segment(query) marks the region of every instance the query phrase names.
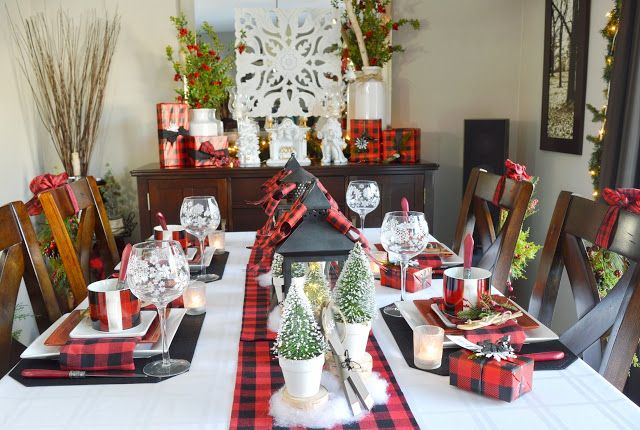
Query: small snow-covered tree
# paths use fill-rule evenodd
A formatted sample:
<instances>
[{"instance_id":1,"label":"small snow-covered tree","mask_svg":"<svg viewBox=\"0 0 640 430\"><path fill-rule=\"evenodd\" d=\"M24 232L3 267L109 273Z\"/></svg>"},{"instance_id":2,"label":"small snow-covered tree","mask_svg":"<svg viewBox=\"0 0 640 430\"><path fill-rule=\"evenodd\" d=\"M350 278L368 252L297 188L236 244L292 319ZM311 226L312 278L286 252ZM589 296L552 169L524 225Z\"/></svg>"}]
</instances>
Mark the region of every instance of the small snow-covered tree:
<instances>
[{"instance_id":1,"label":"small snow-covered tree","mask_svg":"<svg viewBox=\"0 0 640 430\"><path fill-rule=\"evenodd\" d=\"M271 272L273 277L284 277L283 266L283 257L281 254L275 253L272 262L271 268ZM300 263L294 262L291 268L291 277L301 277L305 276L306 272L306 266L304 263Z\"/></svg>"},{"instance_id":2,"label":"small snow-covered tree","mask_svg":"<svg viewBox=\"0 0 640 430\"><path fill-rule=\"evenodd\" d=\"M349 255L339 276L334 293L334 299L341 313L337 313L336 317L339 321L347 323L367 323L373 319L375 311L375 294L374 279L369 265L369 261L360 244L356 243ZM342 321L342 316L347 320Z\"/></svg>"},{"instance_id":3,"label":"small snow-covered tree","mask_svg":"<svg viewBox=\"0 0 640 430\"><path fill-rule=\"evenodd\" d=\"M326 348L326 342L314 317L309 300L303 294L298 288L291 288L284 302L284 306L280 330L279 330L273 350L279 357L294 360L304 360L313 358L325 352Z\"/></svg>"},{"instance_id":4,"label":"small snow-covered tree","mask_svg":"<svg viewBox=\"0 0 640 430\"><path fill-rule=\"evenodd\" d=\"M316 318L319 318L321 309L330 300L330 291L328 283L322 271L322 266L318 263L309 263L309 272L307 275L304 285L304 293L311 303L314 314Z\"/></svg>"}]
</instances>

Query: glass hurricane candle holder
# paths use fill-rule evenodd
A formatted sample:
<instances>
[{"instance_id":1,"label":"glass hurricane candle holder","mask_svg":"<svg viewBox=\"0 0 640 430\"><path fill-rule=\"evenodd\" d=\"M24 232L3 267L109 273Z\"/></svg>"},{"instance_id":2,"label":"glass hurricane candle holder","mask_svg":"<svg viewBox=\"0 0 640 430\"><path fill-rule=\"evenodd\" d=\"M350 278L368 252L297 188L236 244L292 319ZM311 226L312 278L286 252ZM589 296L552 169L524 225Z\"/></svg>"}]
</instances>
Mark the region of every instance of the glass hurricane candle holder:
<instances>
[{"instance_id":1,"label":"glass hurricane candle holder","mask_svg":"<svg viewBox=\"0 0 640 430\"><path fill-rule=\"evenodd\" d=\"M429 370L439 368L441 365L443 351L444 331L441 327L427 325L423 325L415 328L413 332L414 360L415 366L421 369Z\"/></svg>"},{"instance_id":2,"label":"glass hurricane candle holder","mask_svg":"<svg viewBox=\"0 0 640 430\"><path fill-rule=\"evenodd\" d=\"M186 290L183 292L184 306L186 309L186 314L191 315L202 315L206 310L206 283L199 281L195 281L190 283Z\"/></svg>"},{"instance_id":3,"label":"glass hurricane candle holder","mask_svg":"<svg viewBox=\"0 0 640 430\"><path fill-rule=\"evenodd\" d=\"M225 230L216 230L208 235L209 246L214 248L214 254L223 254L225 251Z\"/></svg>"}]
</instances>

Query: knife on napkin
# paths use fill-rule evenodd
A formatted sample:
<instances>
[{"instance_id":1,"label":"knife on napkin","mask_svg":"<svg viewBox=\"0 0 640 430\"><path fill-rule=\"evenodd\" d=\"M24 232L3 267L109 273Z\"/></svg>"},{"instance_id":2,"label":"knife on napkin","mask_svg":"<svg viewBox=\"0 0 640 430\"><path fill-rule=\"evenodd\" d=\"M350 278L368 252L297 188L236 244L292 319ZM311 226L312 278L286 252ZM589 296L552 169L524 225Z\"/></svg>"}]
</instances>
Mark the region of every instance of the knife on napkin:
<instances>
[{"instance_id":1,"label":"knife on napkin","mask_svg":"<svg viewBox=\"0 0 640 430\"><path fill-rule=\"evenodd\" d=\"M66 371L66 370L34 369L23 369L21 372L21 376L25 378L44 378L67 379L79 379L87 377L105 377L116 378L147 377L147 375L143 373L129 372L92 372L77 370Z\"/></svg>"}]
</instances>

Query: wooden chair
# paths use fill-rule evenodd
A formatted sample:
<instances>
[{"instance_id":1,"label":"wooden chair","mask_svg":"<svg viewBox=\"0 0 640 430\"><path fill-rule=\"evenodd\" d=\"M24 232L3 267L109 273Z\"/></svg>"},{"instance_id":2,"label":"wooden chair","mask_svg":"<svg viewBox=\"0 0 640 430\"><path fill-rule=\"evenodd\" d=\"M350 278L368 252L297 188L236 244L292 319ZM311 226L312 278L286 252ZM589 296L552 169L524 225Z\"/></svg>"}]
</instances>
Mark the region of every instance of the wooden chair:
<instances>
[{"instance_id":1,"label":"wooden chair","mask_svg":"<svg viewBox=\"0 0 640 430\"><path fill-rule=\"evenodd\" d=\"M104 270L108 275L119 261L119 256L106 211L98 188L95 179L89 176L69 184L76 201L80 216L76 244L73 243L63 221L76 214L73 202L66 187L61 187L43 192L38 196L46 217L49 224L63 263L74 299L75 305L81 302L87 295L87 286L91 281L89 263L95 236L100 253L105 265Z\"/></svg>"},{"instance_id":2,"label":"wooden chair","mask_svg":"<svg viewBox=\"0 0 640 430\"><path fill-rule=\"evenodd\" d=\"M470 174L459 215L452 250L459 254L462 250L462 243L467 234L475 232L480 239L482 254L476 266L492 271L492 282L494 287L503 293L506 289L506 284L515 250L516 244L533 189L531 182L506 179L504 192L500 201L500 207L510 210L508 216L502 228L497 234L489 207L492 201L496 187L501 176L491 173L479 168L474 168Z\"/></svg>"},{"instance_id":3,"label":"wooden chair","mask_svg":"<svg viewBox=\"0 0 640 430\"><path fill-rule=\"evenodd\" d=\"M4 374L18 359L20 346L18 342L12 342L12 329L18 291L22 279L24 279L31 303L38 328L42 332L62 315L50 280L49 275L40 251L38 242L23 202L13 202L0 208L0 374Z\"/></svg>"},{"instance_id":4,"label":"wooden chair","mask_svg":"<svg viewBox=\"0 0 640 430\"><path fill-rule=\"evenodd\" d=\"M623 210L619 214L617 229L608 249L627 258L631 262L628 270L604 299L600 300L595 278L589 262L583 240L594 243L600 225L609 207L605 203L595 202L563 190L558 197L542 252L541 259L529 306L529 312L547 326L551 323L563 270L566 269L576 307L578 321L560 336L560 341L576 354L582 354L584 359L618 389L622 390L626 381L633 355L636 350L640 336L640 231L640 216ZM607 342L600 340L608 335Z\"/></svg>"}]
</instances>

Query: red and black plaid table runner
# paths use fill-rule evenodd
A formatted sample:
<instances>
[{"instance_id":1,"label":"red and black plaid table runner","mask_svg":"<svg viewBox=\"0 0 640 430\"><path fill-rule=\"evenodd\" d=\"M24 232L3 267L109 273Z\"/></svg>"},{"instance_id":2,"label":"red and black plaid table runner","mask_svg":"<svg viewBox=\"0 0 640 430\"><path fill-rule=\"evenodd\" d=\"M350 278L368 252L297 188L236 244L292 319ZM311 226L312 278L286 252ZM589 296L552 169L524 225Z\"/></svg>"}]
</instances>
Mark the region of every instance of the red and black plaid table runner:
<instances>
[{"instance_id":1,"label":"red and black plaid table runner","mask_svg":"<svg viewBox=\"0 0 640 430\"><path fill-rule=\"evenodd\" d=\"M258 342L241 342L238 357L238 366L232 413L230 424L230 429L264 429L279 428L273 425L273 420L269 413L269 403L272 393L279 389L285 382L277 360L273 356L270 351L273 342L262 341ZM373 371L379 373L381 377L389 382L388 388L389 398L387 404L374 406L372 413L356 423L334 427L339 429L417 429L418 426L384 356L374 337L370 336L367 348L373 359Z\"/></svg>"},{"instance_id":2,"label":"red and black plaid table runner","mask_svg":"<svg viewBox=\"0 0 640 430\"><path fill-rule=\"evenodd\" d=\"M236 381L230 428L235 429L274 429L273 420L269 413L269 402L272 394L285 383L278 362L270 351L277 334L267 329L267 322L271 291L269 287L260 287L255 277L257 273L248 271L245 283L245 293L242 328L239 347ZM405 399L377 342L372 334L369 339L367 350L373 358L373 371L378 372L382 378L388 381L389 401L384 405L377 405L369 415L357 423L335 427L339 429L410 429L418 427ZM260 251L254 247L251 258Z\"/></svg>"}]
</instances>

